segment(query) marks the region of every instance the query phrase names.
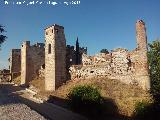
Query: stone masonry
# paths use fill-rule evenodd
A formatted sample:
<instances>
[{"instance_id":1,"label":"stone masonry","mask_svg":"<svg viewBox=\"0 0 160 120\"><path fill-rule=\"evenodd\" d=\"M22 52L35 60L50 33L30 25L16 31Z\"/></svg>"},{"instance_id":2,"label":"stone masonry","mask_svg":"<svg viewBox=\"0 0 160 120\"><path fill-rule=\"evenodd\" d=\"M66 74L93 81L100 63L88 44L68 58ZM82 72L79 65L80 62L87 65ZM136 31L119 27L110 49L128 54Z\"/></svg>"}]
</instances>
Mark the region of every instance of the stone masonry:
<instances>
[{"instance_id":1,"label":"stone masonry","mask_svg":"<svg viewBox=\"0 0 160 120\"><path fill-rule=\"evenodd\" d=\"M78 48L76 47L80 51L78 53L74 47L74 46L66 45L65 37L63 27L58 25L54 25L45 29L45 49L43 43L38 43L34 45L30 46L30 41L26 41L22 44L21 49L21 61L17 64L21 65L20 72L21 70L21 84L28 85L30 81L37 77L42 78L40 79L45 79L45 85L46 90L54 90L64 83L65 81L70 79L69 74L69 67L74 64L76 64L77 54L79 55L79 60L81 63L81 57L83 53L87 53L87 49L83 47L82 48L78 46ZM14 59L17 60L17 59L18 58Z\"/></svg>"},{"instance_id":2,"label":"stone masonry","mask_svg":"<svg viewBox=\"0 0 160 120\"><path fill-rule=\"evenodd\" d=\"M36 43L35 45L31 46L29 41L27 41L23 43L21 47L21 84L24 85L22 84L28 85L30 81L34 79L34 78L39 75L38 74L39 70L44 63L45 63L44 60L44 44L42 43Z\"/></svg>"},{"instance_id":3,"label":"stone masonry","mask_svg":"<svg viewBox=\"0 0 160 120\"><path fill-rule=\"evenodd\" d=\"M79 65L82 64L82 54L87 54L87 47L85 48L86 47L81 47L79 46L78 37L77 38L75 47L73 46L67 45L66 48L66 54L67 66L75 65Z\"/></svg>"},{"instance_id":4,"label":"stone masonry","mask_svg":"<svg viewBox=\"0 0 160 120\"><path fill-rule=\"evenodd\" d=\"M48 91L52 91L56 89L63 84L66 80L66 41L64 31L64 27L55 24L45 29L45 89Z\"/></svg>"},{"instance_id":5,"label":"stone masonry","mask_svg":"<svg viewBox=\"0 0 160 120\"><path fill-rule=\"evenodd\" d=\"M107 54L103 53L98 54L94 56L88 56L84 54L83 53L82 60L82 65L74 65L70 67L70 72L72 80L76 78L81 79L92 78L103 77L107 77L111 79L116 79L128 84L132 84L137 85L141 87L145 90L149 90L150 88L150 81L148 69L147 56L147 40L145 24L142 20L138 20L136 23L136 33L137 43L137 47L136 49L132 51L128 51L127 49L121 48L115 49L111 51L111 52Z\"/></svg>"},{"instance_id":6,"label":"stone masonry","mask_svg":"<svg viewBox=\"0 0 160 120\"><path fill-rule=\"evenodd\" d=\"M10 64L9 66L10 70L10 73L17 73L21 71L21 63L20 65L21 61L21 49L12 49L11 52L9 60Z\"/></svg>"},{"instance_id":7,"label":"stone masonry","mask_svg":"<svg viewBox=\"0 0 160 120\"><path fill-rule=\"evenodd\" d=\"M31 46L29 41L24 42L21 47L21 50L17 49L13 49L10 59L9 58L10 64L10 69L11 73L21 71L21 84L28 85L31 80L38 76L45 79L45 88L47 91L51 91L55 90L69 79L82 79L102 77L107 77L110 79L116 79L121 81L127 84L131 84L140 86L145 90L150 90L150 83L147 59L147 40L145 24L141 19L136 22L136 32L137 46L135 50L129 51L127 49L121 48L114 49L110 52L106 54L107 53L99 53L93 56L87 56L87 48L79 47L78 37L76 43L76 47L68 45L66 47L66 41L64 31L64 27L55 24L46 28L44 32L45 32L45 48L43 43L38 43Z\"/></svg>"}]
</instances>

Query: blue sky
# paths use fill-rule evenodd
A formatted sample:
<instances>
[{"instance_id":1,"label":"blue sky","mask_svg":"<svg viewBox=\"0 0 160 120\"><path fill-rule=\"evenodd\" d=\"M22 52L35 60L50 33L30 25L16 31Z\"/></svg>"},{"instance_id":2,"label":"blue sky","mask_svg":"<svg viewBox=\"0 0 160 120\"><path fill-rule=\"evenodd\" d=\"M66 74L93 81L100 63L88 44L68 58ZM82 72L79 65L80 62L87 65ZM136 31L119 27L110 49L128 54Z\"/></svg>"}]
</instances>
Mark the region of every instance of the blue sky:
<instances>
[{"instance_id":1,"label":"blue sky","mask_svg":"<svg viewBox=\"0 0 160 120\"><path fill-rule=\"evenodd\" d=\"M119 47L123 47L131 50L136 47L135 24L136 20L140 19L144 20L146 24L147 30L148 41L150 42L160 37L160 0L79 0L80 4L76 5L72 5L58 4L54 6L45 4L39 5L15 5L11 4L5 5L4 4L3 0L0 0L0 24L4 25L6 30L6 34L8 38L6 42L2 45L2 49L0 52L0 68L8 68L8 59L11 48L20 48L22 42L26 40L30 40L32 44L39 42L44 42L44 29L48 26L56 23L60 25L64 26L67 43L68 44L74 45L77 36L79 37L79 41L81 46L88 46L88 53L92 55L98 52L103 48L107 48L109 50ZM43 1L56 1L62 3L66 1L72 1L70 0L40 0ZM24 1L24 0L6 0L9 2ZM26 0L26 1L35 1L33 0Z\"/></svg>"}]
</instances>

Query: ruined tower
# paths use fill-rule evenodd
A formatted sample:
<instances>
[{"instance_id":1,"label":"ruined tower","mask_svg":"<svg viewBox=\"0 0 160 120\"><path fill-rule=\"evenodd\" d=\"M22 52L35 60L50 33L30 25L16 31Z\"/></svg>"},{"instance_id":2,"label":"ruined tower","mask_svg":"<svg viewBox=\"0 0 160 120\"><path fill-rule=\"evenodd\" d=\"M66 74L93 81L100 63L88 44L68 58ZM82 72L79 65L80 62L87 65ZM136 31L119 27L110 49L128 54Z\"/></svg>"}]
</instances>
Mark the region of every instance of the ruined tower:
<instances>
[{"instance_id":1,"label":"ruined tower","mask_svg":"<svg viewBox=\"0 0 160 120\"><path fill-rule=\"evenodd\" d=\"M45 29L45 88L47 91L51 91L55 90L66 81L66 43L64 31L64 27L55 24Z\"/></svg>"},{"instance_id":2,"label":"ruined tower","mask_svg":"<svg viewBox=\"0 0 160 120\"><path fill-rule=\"evenodd\" d=\"M148 64L147 49L147 40L146 29L145 24L142 20L138 20L136 23L136 30L137 46L137 55L136 66L135 70L136 68L136 74L137 78L142 86L143 86L144 89L150 89L150 84L149 71Z\"/></svg>"},{"instance_id":3,"label":"ruined tower","mask_svg":"<svg viewBox=\"0 0 160 120\"><path fill-rule=\"evenodd\" d=\"M147 51L147 40L146 29L145 24L142 20L138 20L136 23L136 33L137 43L137 47L140 51L141 50Z\"/></svg>"}]
</instances>

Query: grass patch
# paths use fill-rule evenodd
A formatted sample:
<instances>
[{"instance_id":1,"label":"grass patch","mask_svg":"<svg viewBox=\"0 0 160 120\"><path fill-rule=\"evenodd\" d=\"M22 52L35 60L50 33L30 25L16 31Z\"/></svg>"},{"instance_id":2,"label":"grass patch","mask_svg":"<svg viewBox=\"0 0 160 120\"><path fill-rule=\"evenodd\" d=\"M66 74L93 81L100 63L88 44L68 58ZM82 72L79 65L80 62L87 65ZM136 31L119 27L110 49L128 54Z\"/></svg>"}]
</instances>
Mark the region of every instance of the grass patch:
<instances>
[{"instance_id":1,"label":"grass patch","mask_svg":"<svg viewBox=\"0 0 160 120\"><path fill-rule=\"evenodd\" d=\"M40 80L32 81L32 85L33 85L39 89L40 89L40 92L36 95L38 96L42 96L49 97L50 95L61 99L66 100L68 99L67 96L69 93L75 86L80 85L90 85L99 89L101 94L103 98L107 98L112 99L116 106L115 108L117 109L120 114L127 116L132 116L135 110L135 106L137 103L142 101L145 100L149 102L152 101L152 98L149 93L143 90L137 86L132 85L128 85L123 83L118 80L111 80L107 78L99 78L95 79L95 78L93 79L77 80L73 80L67 81L67 83L57 89L56 91L52 92L44 92L44 80L42 81Z\"/></svg>"}]
</instances>

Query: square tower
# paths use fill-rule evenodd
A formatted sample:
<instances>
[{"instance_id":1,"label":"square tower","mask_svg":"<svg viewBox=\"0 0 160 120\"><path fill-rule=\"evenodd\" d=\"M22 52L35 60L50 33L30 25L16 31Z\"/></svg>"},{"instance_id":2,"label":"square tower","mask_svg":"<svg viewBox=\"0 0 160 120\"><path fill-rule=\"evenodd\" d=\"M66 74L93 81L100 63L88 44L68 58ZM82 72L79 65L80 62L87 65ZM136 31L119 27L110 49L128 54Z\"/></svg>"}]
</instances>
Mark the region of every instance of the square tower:
<instances>
[{"instance_id":1,"label":"square tower","mask_svg":"<svg viewBox=\"0 0 160 120\"><path fill-rule=\"evenodd\" d=\"M45 88L47 91L51 91L55 90L60 86L66 81L66 41L64 31L64 27L55 24L45 29Z\"/></svg>"},{"instance_id":2,"label":"square tower","mask_svg":"<svg viewBox=\"0 0 160 120\"><path fill-rule=\"evenodd\" d=\"M12 49L11 52L10 59L9 57L10 69L10 73L19 73L21 70L21 49Z\"/></svg>"}]
</instances>

